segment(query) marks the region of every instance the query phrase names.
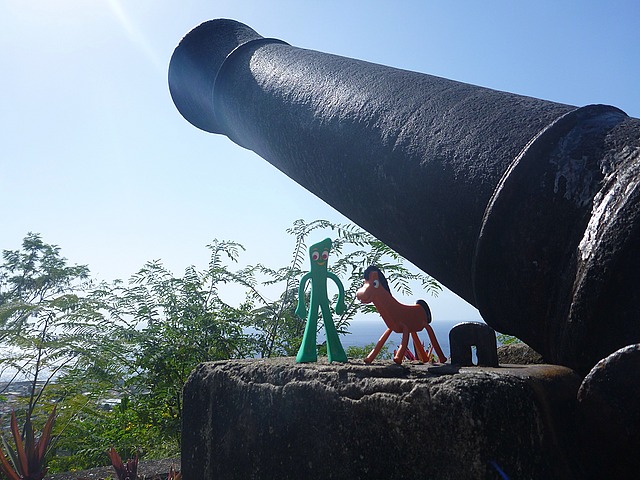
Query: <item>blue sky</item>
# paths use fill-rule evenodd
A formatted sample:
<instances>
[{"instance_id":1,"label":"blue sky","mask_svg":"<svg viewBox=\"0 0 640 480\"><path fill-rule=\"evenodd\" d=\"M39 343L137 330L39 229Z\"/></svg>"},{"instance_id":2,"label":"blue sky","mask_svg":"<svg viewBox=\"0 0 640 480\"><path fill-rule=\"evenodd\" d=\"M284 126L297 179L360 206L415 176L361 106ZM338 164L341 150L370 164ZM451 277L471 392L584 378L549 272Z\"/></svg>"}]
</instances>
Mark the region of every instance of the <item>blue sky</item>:
<instances>
[{"instance_id":1,"label":"blue sky","mask_svg":"<svg viewBox=\"0 0 640 480\"><path fill-rule=\"evenodd\" d=\"M173 106L166 83L169 58L180 39L196 25L213 18L233 18L253 27L260 35L282 39L293 45L426 73L473 84L578 106L599 102L616 106L635 117L640 116L640 4L636 1L383 1L99 0L0 0L0 249L17 248L27 231L39 232L47 242L58 244L71 263L88 264L97 279L127 278L149 260L160 259L178 275L190 264L205 267L208 256L205 247L213 238L235 240L248 247L241 264L261 262L274 267L286 265L293 240L284 231L294 220L323 218L341 222L348 220L251 152L245 150L223 137L202 132L185 121ZM431 302L435 319L477 319L476 310L446 292Z\"/></svg>"}]
</instances>

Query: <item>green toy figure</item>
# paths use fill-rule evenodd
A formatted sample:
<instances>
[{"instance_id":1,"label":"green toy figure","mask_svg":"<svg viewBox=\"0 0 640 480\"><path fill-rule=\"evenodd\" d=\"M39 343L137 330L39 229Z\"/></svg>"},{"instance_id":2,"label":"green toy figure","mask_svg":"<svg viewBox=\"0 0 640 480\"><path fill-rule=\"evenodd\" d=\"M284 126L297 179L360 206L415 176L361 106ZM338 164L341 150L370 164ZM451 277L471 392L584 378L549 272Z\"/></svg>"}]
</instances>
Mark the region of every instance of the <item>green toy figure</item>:
<instances>
[{"instance_id":1,"label":"green toy figure","mask_svg":"<svg viewBox=\"0 0 640 480\"><path fill-rule=\"evenodd\" d=\"M311 261L311 270L301 278L298 293L298 302L295 314L301 318L308 317L301 346L296 358L296 363L316 362L317 356L316 335L317 331L318 309L321 308L327 340L327 352L329 362L347 362L347 356L339 339L330 309L330 304L327 291L327 279L333 280L337 285L339 292L335 310L338 315L345 313L344 288L339 278L327 269L328 257L333 242L328 238L308 248ZM306 283L311 280L310 308L307 313L305 302L305 291Z\"/></svg>"}]
</instances>

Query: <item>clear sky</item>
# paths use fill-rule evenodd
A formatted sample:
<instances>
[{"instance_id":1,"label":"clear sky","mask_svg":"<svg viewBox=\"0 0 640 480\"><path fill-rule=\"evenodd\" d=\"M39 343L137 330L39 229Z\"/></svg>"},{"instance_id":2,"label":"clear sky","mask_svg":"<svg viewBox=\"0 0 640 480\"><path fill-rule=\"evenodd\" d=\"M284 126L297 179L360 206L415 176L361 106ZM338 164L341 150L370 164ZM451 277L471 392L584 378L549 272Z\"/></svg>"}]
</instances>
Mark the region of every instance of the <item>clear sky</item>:
<instances>
[{"instance_id":1,"label":"clear sky","mask_svg":"<svg viewBox=\"0 0 640 480\"><path fill-rule=\"evenodd\" d=\"M275 37L297 46L426 73L473 84L578 106L601 103L617 106L636 118L640 115L640 1L540 0L535 2L501 1L369 1L125 0L0 0L0 249L16 249L27 232L40 232L46 242L58 244L71 263L88 264L94 276L102 281L128 277L149 260L160 259L178 275L190 264L205 268L208 257L205 247L213 238L238 241L247 247L240 264L261 262L276 268L287 263L293 240L284 232L296 218L342 221L346 219L251 152L223 137L202 132L182 118L172 103L167 86L167 68L172 51L185 33L206 20L223 17L239 20L266 37ZM431 301L435 319L479 319L477 311L448 292Z\"/></svg>"}]
</instances>

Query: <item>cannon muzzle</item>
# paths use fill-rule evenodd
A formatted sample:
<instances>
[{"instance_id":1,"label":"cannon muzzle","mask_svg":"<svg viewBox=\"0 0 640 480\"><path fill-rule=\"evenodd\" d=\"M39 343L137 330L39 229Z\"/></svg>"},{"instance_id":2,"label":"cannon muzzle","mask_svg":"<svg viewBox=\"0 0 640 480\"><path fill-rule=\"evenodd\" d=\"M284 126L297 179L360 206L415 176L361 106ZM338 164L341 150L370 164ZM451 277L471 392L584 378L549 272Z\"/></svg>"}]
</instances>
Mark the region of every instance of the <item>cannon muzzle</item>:
<instances>
[{"instance_id":1,"label":"cannon muzzle","mask_svg":"<svg viewBox=\"0 0 640 480\"><path fill-rule=\"evenodd\" d=\"M614 107L595 105L580 108L498 91L422 74L290 46L281 40L264 38L240 22L222 19L206 22L187 34L175 50L169 68L169 90L180 113L195 126L209 132L223 134L242 147L250 149L414 263L478 309L486 322L498 331L520 337L550 361L586 371L600 359L623 346L640 341L640 237L639 224L640 122Z\"/></svg>"}]
</instances>

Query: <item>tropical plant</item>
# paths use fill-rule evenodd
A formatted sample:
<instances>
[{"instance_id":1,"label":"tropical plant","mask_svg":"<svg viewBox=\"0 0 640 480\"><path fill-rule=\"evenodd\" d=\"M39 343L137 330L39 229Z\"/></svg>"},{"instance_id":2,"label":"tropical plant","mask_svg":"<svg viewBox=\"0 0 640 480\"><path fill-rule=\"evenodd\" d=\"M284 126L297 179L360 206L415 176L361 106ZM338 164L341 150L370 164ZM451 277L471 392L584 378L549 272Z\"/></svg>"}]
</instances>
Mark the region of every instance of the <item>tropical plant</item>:
<instances>
[{"instance_id":1,"label":"tropical plant","mask_svg":"<svg viewBox=\"0 0 640 480\"><path fill-rule=\"evenodd\" d=\"M138 455L136 455L132 458L127 460L126 465L122 460L120 456L112 446L107 453L115 470L119 480L137 480Z\"/></svg>"},{"instance_id":2,"label":"tropical plant","mask_svg":"<svg viewBox=\"0 0 640 480\"><path fill-rule=\"evenodd\" d=\"M0 449L0 469L9 480L42 480L47 473L46 458L51 440L52 430L56 415L56 408L54 407L42 431L40 437L36 440L30 416L26 418L24 430L25 434L24 439L20 433L14 411L11 416L11 430L15 445L15 449L11 447L3 435L2 439L7 455Z\"/></svg>"}]
</instances>

